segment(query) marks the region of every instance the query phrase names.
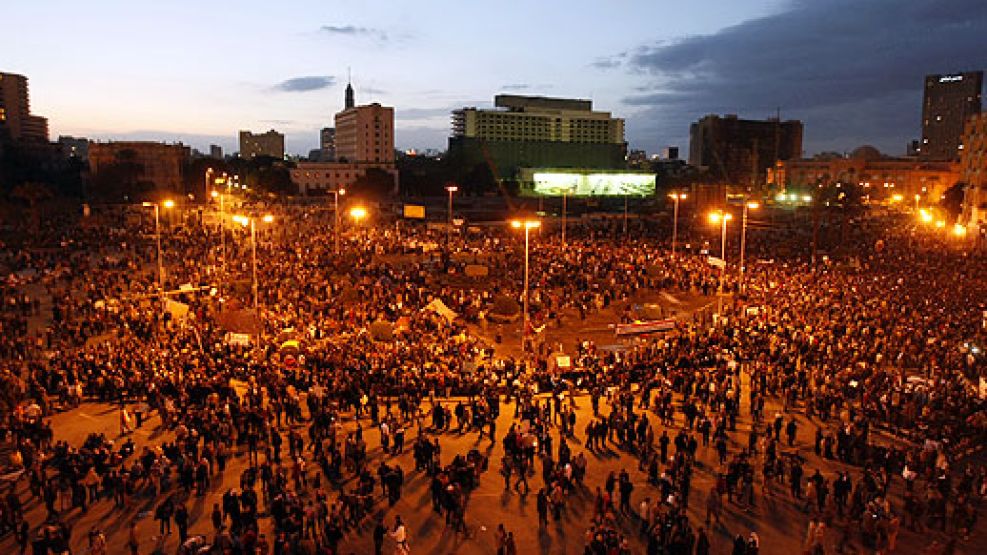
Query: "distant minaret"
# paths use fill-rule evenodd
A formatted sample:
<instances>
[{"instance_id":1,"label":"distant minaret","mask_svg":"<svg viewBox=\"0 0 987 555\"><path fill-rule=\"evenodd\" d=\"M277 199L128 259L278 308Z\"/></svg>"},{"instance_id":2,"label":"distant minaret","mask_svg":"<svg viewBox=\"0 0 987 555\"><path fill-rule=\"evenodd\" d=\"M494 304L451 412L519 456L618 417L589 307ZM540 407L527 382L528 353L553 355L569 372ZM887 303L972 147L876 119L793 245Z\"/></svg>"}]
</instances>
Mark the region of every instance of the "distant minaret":
<instances>
[{"instance_id":1,"label":"distant minaret","mask_svg":"<svg viewBox=\"0 0 987 555\"><path fill-rule=\"evenodd\" d=\"M348 82L347 86L345 90L345 109L350 109L355 107L354 92L351 83L351 76L348 69Z\"/></svg>"}]
</instances>

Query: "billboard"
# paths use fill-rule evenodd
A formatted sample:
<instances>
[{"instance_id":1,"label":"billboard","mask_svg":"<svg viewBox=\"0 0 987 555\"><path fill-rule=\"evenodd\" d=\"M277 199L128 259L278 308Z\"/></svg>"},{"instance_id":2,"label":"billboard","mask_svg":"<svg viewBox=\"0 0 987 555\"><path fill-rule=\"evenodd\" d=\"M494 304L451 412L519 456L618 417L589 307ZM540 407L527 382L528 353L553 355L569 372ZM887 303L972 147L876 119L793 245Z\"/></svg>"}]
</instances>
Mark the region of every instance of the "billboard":
<instances>
[{"instance_id":1,"label":"billboard","mask_svg":"<svg viewBox=\"0 0 987 555\"><path fill-rule=\"evenodd\" d=\"M612 172L570 172L554 171L552 172L533 172L531 181L525 188L525 193L540 196L560 196L564 194L571 196L652 196L656 191L656 175L648 173Z\"/></svg>"},{"instance_id":2,"label":"billboard","mask_svg":"<svg viewBox=\"0 0 987 555\"><path fill-rule=\"evenodd\" d=\"M425 219L425 207L421 205L417 205L405 204L403 207L403 214L404 218L415 219Z\"/></svg>"}]
</instances>

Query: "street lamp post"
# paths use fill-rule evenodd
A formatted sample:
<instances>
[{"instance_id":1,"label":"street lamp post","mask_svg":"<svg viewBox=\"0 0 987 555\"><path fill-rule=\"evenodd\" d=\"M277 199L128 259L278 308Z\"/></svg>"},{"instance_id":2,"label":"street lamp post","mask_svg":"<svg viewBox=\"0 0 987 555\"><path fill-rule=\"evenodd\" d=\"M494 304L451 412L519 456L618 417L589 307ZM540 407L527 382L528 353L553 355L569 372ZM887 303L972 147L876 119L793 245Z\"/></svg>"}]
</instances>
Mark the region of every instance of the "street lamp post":
<instances>
[{"instance_id":1,"label":"street lamp post","mask_svg":"<svg viewBox=\"0 0 987 555\"><path fill-rule=\"evenodd\" d=\"M450 245L451 237L451 230L453 223L453 218L452 214L453 208L453 194L458 191L458 186L446 186L445 189L448 193L448 210L447 217L448 215L446 245L447 251L451 251Z\"/></svg>"},{"instance_id":2,"label":"street lamp post","mask_svg":"<svg viewBox=\"0 0 987 555\"><path fill-rule=\"evenodd\" d=\"M345 195L346 191L344 188L338 188L330 192L333 194L334 200L334 245L335 254L338 256L340 252L340 238L339 229L340 225L339 212L339 195Z\"/></svg>"},{"instance_id":3,"label":"street lamp post","mask_svg":"<svg viewBox=\"0 0 987 555\"><path fill-rule=\"evenodd\" d=\"M526 337L529 325L529 260L530 230L540 227L541 222L537 220L513 220L510 225L516 229L524 229L525 242L524 259L524 272L523 313L521 340L522 353L526 351Z\"/></svg>"},{"instance_id":4,"label":"street lamp post","mask_svg":"<svg viewBox=\"0 0 987 555\"><path fill-rule=\"evenodd\" d=\"M742 229L740 255L739 270L740 291L743 292L745 287L745 255L746 233L748 218L748 210L753 209L755 210L759 208L759 203L753 201L749 201L744 204L742 216Z\"/></svg>"},{"instance_id":5,"label":"street lamp post","mask_svg":"<svg viewBox=\"0 0 987 555\"><path fill-rule=\"evenodd\" d=\"M623 226L623 235L626 240L628 229L628 198L626 194L624 197Z\"/></svg>"},{"instance_id":6,"label":"street lamp post","mask_svg":"<svg viewBox=\"0 0 987 555\"><path fill-rule=\"evenodd\" d=\"M717 315L722 314L722 299L724 287L724 280L726 269L726 260L725 256L726 250L726 242L727 222L732 219L732 215L723 211L719 211L710 214L709 218L712 223L717 224L721 224L721 253L720 262L721 268L718 292Z\"/></svg>"},{"instance_id":7,"label":"street lamp post","mask_svg":"<svg viewBox=\"0 0 987 555\"><path fill-rule=\"evenodd\" d=\"M163 275L162 251L160 229L160 212L158 203L154 203L153 207L154 209L155 234L156 244L156 255L158 275L158 290L163 292L164 288Z\"/></svg>"},{"instance_id":8,"label":"street lamp post","mask_svg":"<svg viewBox=\"0 0 987 555\"><path fill-rule=\"evenodd\" d=\"M255 313L259 317L259 285L257 269L257 255L256 222L256 218L241 216L236 219L241 225L250 227L251 243L252 275L252 283L253 305ZM272 215L266 215L261 218L264 223L271 223L274 219Z\"/></svg>"},{"instance_id":9,"label":"street lamp post","mask_svg":"<svg viewBox=\"0 0 987 555\"><path fill-rule=\"evenodd\" d=\"M205 184L204 182L205 188L205 194L209 194L211 187L210 177L214 174L214 169L210 167L206 169L205 176Z\"/></svg>"},{"instance_id":10,"label":"street lamp post","mask_svg":"<svg viewBox=\"0 0 987 555\"><path fill-rule=\"evenodd\" d=\"M164 276L160 227L160 204L155 202L142 202L143 207L153 207L154 211L155 232L156 246L156 257L158 280L158 288L161 296L162 304L164 303ZM167 200L162 204L166 208L172 208L175 202L171 200Z\"/></svg>"},{"instance_id":11,"label":"street lamp post","mask_svg":"<svg viewBox=\"0 0 987 555\"><path fill-rule=\"evenodd\" d=\"M226 252L225 239L225 217L224 194L216 190L212 190L210 194L213 198L218 200L220 209L220 216L218 229L219 231L221 242L221 254L222 260L220 268L225 277ZM218 291L221 295L222 277L218 282L219 284Z\"/></svg>"},{"instance_id":12,"label":"street lamp post","mask_svg":"<svg viewBox=\"0 0 987 555\"><path fill-rule=\"evenodd\" d=\"M561 240L563 249L565 248L566 244L567 213L567 192L563 189L562 196L562 221Z\"/></svg>"},{"instance_id":13,"label":"street lamp post","mask_svg":"<svg viewBox=\"0 0 987 555\"><path fill-rule=\"evenodd\" d=\"M686 199L686 193L672 193L668 196L674 201L673 216L673 223L672 246L671 250L672 258L675 259L677 238L677 224L679 209L679 201Z\"/></svg>"}]
</instances>

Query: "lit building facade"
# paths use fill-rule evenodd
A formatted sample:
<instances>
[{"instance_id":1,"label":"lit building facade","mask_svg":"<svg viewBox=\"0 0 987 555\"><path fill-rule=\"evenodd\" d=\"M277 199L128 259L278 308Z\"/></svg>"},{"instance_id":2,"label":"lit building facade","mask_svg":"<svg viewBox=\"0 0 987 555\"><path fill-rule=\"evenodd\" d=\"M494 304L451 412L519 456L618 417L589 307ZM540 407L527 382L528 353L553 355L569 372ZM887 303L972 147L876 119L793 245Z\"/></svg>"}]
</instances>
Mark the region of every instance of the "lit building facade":
<instances>
[{"instance_id":1,"label":"lit building facade","mask_svg":"<svg viewBox=\"0 0 987 555\"><path fill-rule=\"evenodd\" d=\"M395 165L394 136L394 109L375 104L356 106L352 86L348 84L345 94L344 110L335 115L335 128L323 128L320 134L320 162L300 162L289 173L300 194L308 196L318 196L346 188L351 194L360 194L358 182L370 172L378 172L389 177L394 193L398 189L398 172Z\"/></svg>"},{"instance_id":2,"label":"lit building facade","mask_svg":"<svg viewBox=\"0 0 987 555\"><path fill-rule=\"evenodd\" d=\"M807 189L822 183L841 182L856 183L864 189L864 193L876 198L889 197L898 193L910 202L917 194L925 202L938 202L943 192L961 179L959 163L948 161L923 160L914 158L894 158L882 156L878 150L868 145L857 149L848 157L839 157L778 161L772 171L768 173L769 182L782 189Z\"/></svg>"},{"instance_id":3,"label":"lit building facade","mask_svg":"<svg viewBox=\"0 0 987 555\"><path fill-rule=\"evenodd\" d=\"M740 189L755 188L765 183L766 172L779 160L800 159L802 150L803 126L801 121L795 120L782 121L776 118L765 120L752 120L740 119L735 115L707 115L690 126L689 164L708 169L712 178L725 182L731 187Z\"/></svg>"},{"instance_id":4,"label":"lit building facade","mask_svg":"<svg viewBox=\"0 0 987 555\"><path fill-rule=\"evenodd\" d=\"M284 159L285 145L284 135L272 129L265 133L255 134L249 131L240 130L239 135L239 154L242 159L250 159L260 156L266 156L278 159Z\"/></svg>"},{"instance_id":5,"label":"lit building facade","mask_svg":"<svg viewBox=\"0 0 987 555\"><path fill-rule=\"evenodd\" d=\"M964 197L963 210L960 221L969 225L987 226L987 114L980 114L969 119L966 125L963 140L964 148L960 156L960 162L961 180L966 186Z\"/></svg>"},{"instance_id":6,"label":"lit building facade","mask_svg":"<svg viewBox=\"0 0 987 555\"><path fill-rule=\"evenodd\" d=\"M48 122L46 118L31 114L29 100L28 81L25 76L16 74L0 72L0 139L7 138L15 142L48 142Z\"/></svg>"},{"instance_id":7,"label":"lit building facade","mask_svg":"<svg viewBox=\"0 0 987 555\"><path fill-rule=\"evenodd\" d=\"M947 75L929 75L925 77L922 119L922 140L918 147L918 154L925 159L950 160L959 159L964 147L962 140L966 123L971 117L980 114L983 79L983 71L976 71Z\"/></svg>"},{"instance_id":8,"label":"lit building facade","mask_svg":"<svg viewBox=\"0 0 987 555\"><path fill-rule=\"evenodd\" d=\"M627 147L624 137L624 121L608 112L593 111L591 100L553 98L534 96L496 95L494 109L463 108L452 113L452 135L449 141L449 157L468 165L490 161L496 166L501 178L515 177L520 168L527 167L625 169Z\"/></svg>"},{"instance_id":9,"label":"lit building facade","mask_svg":"<svg viewBox=\"0 0 987 555\"><path fill-rule=\"evenodd\" d=\"M392 107L386 107L374 103L369 105L356 106L345 109L335 115L335 159L341 162L354 163L394 163L395 158L394 147L394 111Z\"/></svg>"}]
</instances>

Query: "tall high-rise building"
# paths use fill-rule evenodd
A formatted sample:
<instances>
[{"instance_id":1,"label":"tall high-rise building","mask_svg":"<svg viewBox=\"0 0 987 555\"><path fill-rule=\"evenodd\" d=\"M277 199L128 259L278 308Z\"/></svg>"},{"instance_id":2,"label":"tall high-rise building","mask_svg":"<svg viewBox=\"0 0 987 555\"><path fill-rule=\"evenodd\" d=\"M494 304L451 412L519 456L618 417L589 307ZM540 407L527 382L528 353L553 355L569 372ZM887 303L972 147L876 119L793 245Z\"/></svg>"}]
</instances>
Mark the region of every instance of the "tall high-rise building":
<instances>
[{"instance_id":1,"label":"tall high-rise building","mask_svg":"<svg viewBox=\"0 0 987 555\"><path fill-rule=\"evenodd\" d=\"M346 189L360 195L361 184L378 179L385 180L393 192L397 191L398 172L395 167L394 136L394 109L376 103L359 106L355 104L352 86L348 84L344 99L345 109L335 115L335 128L324 128L320 135L320 158L329 153L333 156L320 162L300 162L290 172L292 180L302 195L324 195L331 191Z\"/></svg>"},{"instance_id":2,"label":"tall high-rise building","mask_svg":"<svg viewBox=\"0 0 987 555\"><path fill-rule=\"evenodd\" d=\"M377 103L347 108L335 115L335 158L340 161L353 162L394 163L394 111L392 107L384 107ZM352 100L348 93L347 102Z\"/></svg>"},{"instance_id":3,"label":"tall high-rise building","mask_svg":"<svg viewBox=\"0 0 987 555\"><path fill-rule=\"evenodd\" d=\"M482 163L488 159L494 163L501 179L510 179L522 168L562 168L617 169L626 167L626 148L623 119L612 117L610 112L593 111L591 100L554 98L536 96L496 95L494 109L480 109L469 107L454 111L452 115L452 135L449 140L449 156L467 165Z\"/></svg>"},{"instance_id":4,"label":"tall high-rise building","mask_svg":"<svg viewBox=\"0 0 987 555\"><path fill-rule=\"evenodd\" d=\"M735 187L756 187L764 184L767 169L773 167L776 161L800 158L802 149L803 125L799 120L782 121L776 118L765 120L752 120L740 119L735 115L707 115L690 126L689 164L708 168L712 177Z\"/></svg>"},{"instance_id":5,"label":"tall high-rise building","mask_svg":"<svg viewBox=\"0 0 987 555\"><path fill-rule=\"evenodd\" d=\"M15 141L48 142L48 123L46 118L31 114L29 102L28 81L25 76L9 73L0 73L0 139L6 138Z\"/></svg>"},{"instance_id":6,"label":"tall high-rise building","mask_svg":"<svg viewBox=\"0 0 987 555\"><path fill-rule=\"evenodd\" d=\"M255 134L249 131L240 130L239 135L239 153L241 158L250 159L259 156L267 156L279 159L283 159L285 151L284 142L284 135L272 129L267 132L259 134Z\"/></svg>"},{"instance_id":7,"label":"tall high-rise building","mask_svg":"<svg viewBox=\"0 0 987 555\"><path fill-rule=\"evenodd\" d=\"M946 75L928 75L925 79L924 95L922 115L922 140L918 150L921 157L932 159L954 160L959 158L963 148L962 139L966 123L971 117L980 113L983 78L983 71L975 71Z\"/></svg>"},{"instance_id":8,"label":"tall high-rise building","mask_svg":"<svg viewBox=\"0 0 987 555\"><path fill-rule=\"evenodd\" d=\"M218 159L223 159L223 148L219 145L211 144L209 148L210 150L210 157Z\"/></svg>"},{"instance_id":9,"label":"tall high-rise building","mask_svg":"<svg viewBox=\"0 0 987 555\"><path fill-rule=\"evenodd\" d=\"M335 128L329 127L321 129L320 136L320 160L324 162L334 161L336 157L336 132Z\"/></svg>"}]
</instances>

